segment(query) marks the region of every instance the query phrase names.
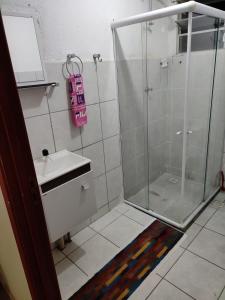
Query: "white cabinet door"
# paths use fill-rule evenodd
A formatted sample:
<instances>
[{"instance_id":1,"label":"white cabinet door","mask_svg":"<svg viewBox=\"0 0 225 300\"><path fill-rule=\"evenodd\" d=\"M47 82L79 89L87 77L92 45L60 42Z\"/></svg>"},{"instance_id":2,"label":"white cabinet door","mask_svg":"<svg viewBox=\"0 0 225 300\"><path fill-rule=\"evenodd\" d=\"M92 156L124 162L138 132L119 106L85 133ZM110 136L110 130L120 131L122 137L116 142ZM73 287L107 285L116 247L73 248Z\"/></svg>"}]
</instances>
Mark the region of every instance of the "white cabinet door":
<instances>
[{"instance_id":1,"label":"white cabinet door","mask_svg":"<svg viewBox=\"0 0 225 300\"><path fill-rule=\"evenodd\" d=\"M70 231L73 227L85 220L96 212L96 201L95 197L94 184L91 171L87 173L55 188L47 192L42 195L42 201L46 219L50 241L53 242L60 238L65 234Z\"/></svg>"}]
</instances>

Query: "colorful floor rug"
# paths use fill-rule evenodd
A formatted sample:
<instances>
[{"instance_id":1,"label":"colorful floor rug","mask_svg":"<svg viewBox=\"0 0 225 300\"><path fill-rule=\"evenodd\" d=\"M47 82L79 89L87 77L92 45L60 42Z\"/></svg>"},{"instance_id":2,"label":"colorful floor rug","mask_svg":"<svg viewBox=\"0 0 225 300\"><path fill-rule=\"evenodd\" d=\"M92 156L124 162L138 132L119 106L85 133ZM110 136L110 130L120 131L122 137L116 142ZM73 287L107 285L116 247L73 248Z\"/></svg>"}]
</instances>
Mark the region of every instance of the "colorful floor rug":
<instances>
[{"instance_id":1,"label":"colorful floor rug","mask_svg":"<svg viewBox=\"0 0 225 300\"><path fill-rule=\"evenodd\" d=\"M157 220L156 220L125 248L118 254L97 273L79 290L69 299L72 300L119 300L128 299L129 297L138 287L149 274L169 252L183 235L181 232Z\"/></svg>"}]
</instances>

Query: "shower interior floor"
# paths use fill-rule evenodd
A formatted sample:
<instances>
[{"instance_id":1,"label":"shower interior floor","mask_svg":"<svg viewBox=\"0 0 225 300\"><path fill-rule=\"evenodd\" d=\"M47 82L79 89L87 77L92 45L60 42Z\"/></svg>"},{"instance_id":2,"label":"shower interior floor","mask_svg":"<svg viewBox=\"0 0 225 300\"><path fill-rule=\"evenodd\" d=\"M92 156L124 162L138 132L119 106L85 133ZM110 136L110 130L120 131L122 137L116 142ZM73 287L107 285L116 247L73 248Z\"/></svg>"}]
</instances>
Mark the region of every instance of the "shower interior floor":
<instances>
[{"instance_id":1,"label":"shower interior floor","mask_svg":"<svg viewBox=\"0 0 225 300\"><path fill-rule=\"evenodd\" d=\"M146 209L148 209L171 220L179 223L183 223L194 211L200 204L203 194L203 190L204 186L203 184L190 179L185 179L185 190L184 197L181 197L181 177L168 173L164 173L149 185L149 199L146 197L148 189L147 188L142 190L128 200L129 201ZM147 205L149 200L149 206Z\"/></svg>"}]
</instances>

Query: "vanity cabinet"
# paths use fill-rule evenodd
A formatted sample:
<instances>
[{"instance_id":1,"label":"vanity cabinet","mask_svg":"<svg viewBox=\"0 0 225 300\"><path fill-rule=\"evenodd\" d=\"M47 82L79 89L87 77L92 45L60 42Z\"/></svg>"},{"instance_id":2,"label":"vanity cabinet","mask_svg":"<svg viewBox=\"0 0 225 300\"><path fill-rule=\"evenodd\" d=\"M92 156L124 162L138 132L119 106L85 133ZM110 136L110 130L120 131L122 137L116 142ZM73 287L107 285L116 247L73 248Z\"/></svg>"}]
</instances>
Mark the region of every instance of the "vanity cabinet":
<instances>
[{"instance_id":1,"label":"vanity cabinet","mask_svg":"<svg viewBox=\"0 0 225 300\"><path fill-rule=\"evenodd\" d=\"M84 174L67 182L52 189L42 194L42 201L47 223L48 230L49 236L51 242L55 241L64 235L74 227L80 223L85 220L90 216L95 213L96 209L95 201L93 201L94 191L94 184L92 175L92 171Z\"/></svg>"},{"instance_id":2,"label":"vanity cabinet","mask_svg":"<svg viewBox=\"0 0 225 300\"><path fill-rule=\"evenodd\" d=\"M91 168L91 161L88 159L65 150L63 150L35 161L35 167L41 195L42 199L42 203L45 215L50 242L54 242L59 239L72 230L78 225L96 213L97 209L94 185L93 172Z\"/></svg>"}]
</instances>

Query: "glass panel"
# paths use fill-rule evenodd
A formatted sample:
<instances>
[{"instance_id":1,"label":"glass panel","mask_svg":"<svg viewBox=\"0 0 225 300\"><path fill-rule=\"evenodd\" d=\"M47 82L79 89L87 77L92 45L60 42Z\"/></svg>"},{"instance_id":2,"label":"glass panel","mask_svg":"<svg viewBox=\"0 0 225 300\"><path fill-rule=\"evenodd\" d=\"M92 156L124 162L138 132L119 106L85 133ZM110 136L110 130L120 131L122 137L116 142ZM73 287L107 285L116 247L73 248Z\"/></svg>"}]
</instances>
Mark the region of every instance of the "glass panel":
<instances>
[{"instance_id":1,"label":"glass panel","mask_svg":"<svg viewBox=\"0 0 225 300\"><path fill-rule=\"evenodd\" d=\"M147 186L148 170L147 143L147 132L146 128L147 120L146 107L147 103L145 93L144 95L145 69L145 63L143 60L143 36L142 24L138 24L120 28L115 31L116 58L118 86L119 108L120 114L121 136L122 162L124 185L124 195L125 199L144 208L148 208L148 184Z\"/></svg>"},{"instance_id":2,"label":"glass panel","mask_svg":"<svg viewBox=\"0 0 225 300\"><path fill-rule=\"evenodd\" d=\"M185 205L187 212L186 218L195 210L204 199L205 179L208 140L209 120L211 105L212 92L216 50L217 47L218 33L214 31L212 39L213 43L210 50L206 51L192 51L190 54L190 75L189 92L187 112L187 120L188 124L187 131L186 158L185 181L184 197L185 201ZM214 18L209 18L212 19L212 23L216 23L219 21ZM196 35L192 35L192 42L195 36Z\"/></svg>"},{"instance_id":3,"label":"glass panel","mask_svg":"<svg viewBox=\"0 0 225 300\"><path fill-rule=\"evenodd\" d=\"M173 221L181 223L185 217L185 213L183 208L185 203L181 198L182 168L183 142L184 110L184 90L185 86L186 56L176 55L177 27L177 16L164 18L148 23L147 44L148 85L150 89L148 97L148 135L149 157L149 208L156 213Z\"/></svg>"},{"instance_id":4,"label":"glass panel","mask_svg":"<svg viewBox=\"0 0 225 300\"><path fill-rule=\"evenodd\" d=\"M224 86L225 78L225 67L224 69L225 61L225 49L219 49L219 46L216 53L215 61L215 65L214 82L212 98L212 105L210 117L210 127L208 149L207 170L206 174L205 187L205 200L208 198L218 189L219 185L220 172L222 163L223 155L224 142L225 120L225 103L224 99L225 91L225 84Z\"/></svg>"},{"instance_id":5,"label":"glass panel","mask_svg":"<svg viewBox=\"0 0 225 300\"><path fill-rule=\"evenodd\" d=\"M217 32L213 31L209 32L204 32L192 35L192 48L191 46L192 51L197 51L214 49L217 41ZM179 52L184 53L182 52L186 52L187 44L187 35L183 36L180 36L179 39ZM224 48L224 30L220 30L219 32L218 41L218 48Z\"/></svg>"}]
</instances>

